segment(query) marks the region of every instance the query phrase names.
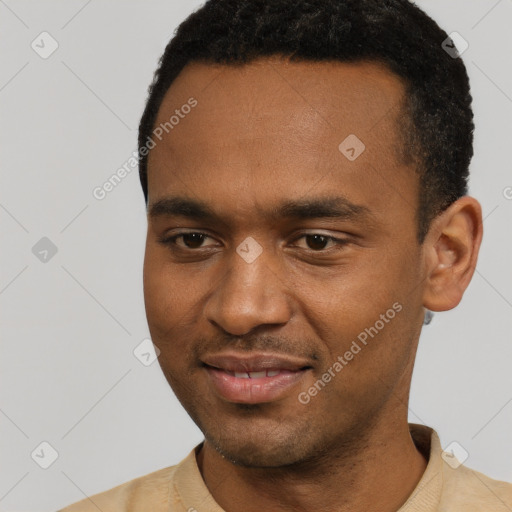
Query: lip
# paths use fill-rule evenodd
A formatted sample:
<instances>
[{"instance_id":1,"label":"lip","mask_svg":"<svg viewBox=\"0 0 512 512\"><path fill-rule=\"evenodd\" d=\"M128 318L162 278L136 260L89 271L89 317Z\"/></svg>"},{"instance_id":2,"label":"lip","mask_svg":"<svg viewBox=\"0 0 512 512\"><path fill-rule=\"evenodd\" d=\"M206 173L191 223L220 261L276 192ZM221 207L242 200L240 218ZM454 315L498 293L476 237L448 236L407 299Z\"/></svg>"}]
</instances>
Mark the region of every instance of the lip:
<instances>
[{"instance_id":1,"label":"lip","mask_svg":"<svg viewBox=\"0 0 512 512\"><path fill-rule=\"evenodd\" d=\"M213 354L205 356L201 361L207 365L216 368L232 372L254 372L266 370L275 370L279 369L293 371L301 370L303 368L311 366L308 361L300 358L269 353L243 353L239 354L230 352L219 354Z\"/></svg>"},{"instance_id":2,"label":"lip","mask_svg":"<svg viewBox=\"0 0 512 512\"><path fill-rule=\"evenodd\" d=\"M312 367L308 362L302 359L266 353L252 354L243 354L226 353L205 356L202 361L210 382L217 395L228 402L253 404L271 402L282 398L303 380L304 376ZM254 372L258 373L251 377Z\"/></svg>"}]
</instances>

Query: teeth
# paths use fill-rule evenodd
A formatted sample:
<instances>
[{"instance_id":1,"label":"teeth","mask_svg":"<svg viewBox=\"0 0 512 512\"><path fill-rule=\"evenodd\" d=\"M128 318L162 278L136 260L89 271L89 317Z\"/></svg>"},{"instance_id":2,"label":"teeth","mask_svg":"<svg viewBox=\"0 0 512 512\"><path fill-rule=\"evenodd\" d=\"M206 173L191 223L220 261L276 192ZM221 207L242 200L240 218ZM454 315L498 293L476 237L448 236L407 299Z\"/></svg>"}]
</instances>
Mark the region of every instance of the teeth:
<instances>
[{"instance_id":1,"label":"teeth","mask_svg":"<svg viewBox=\"0 0 512 512\"><path fill-rule=\"evenodd\" d=\"M242 372L234 372L233 375L237 378L242 378L246 379L250 378L253 379L257 379L267 377L272 377L276 376L280 374L280 370L262 370L264 371Z\"/></svg>"},{"instance_id":2,"label":"teeth","mask_svg":"<svg viewBox=\"0 0 512 512\"><path fill-rule=\"evenodd\" d=\"M266 377L266 371L259 371L257 372L249 372L249 374L250 378L255 379Z\"/></svg>"}]
</instances>

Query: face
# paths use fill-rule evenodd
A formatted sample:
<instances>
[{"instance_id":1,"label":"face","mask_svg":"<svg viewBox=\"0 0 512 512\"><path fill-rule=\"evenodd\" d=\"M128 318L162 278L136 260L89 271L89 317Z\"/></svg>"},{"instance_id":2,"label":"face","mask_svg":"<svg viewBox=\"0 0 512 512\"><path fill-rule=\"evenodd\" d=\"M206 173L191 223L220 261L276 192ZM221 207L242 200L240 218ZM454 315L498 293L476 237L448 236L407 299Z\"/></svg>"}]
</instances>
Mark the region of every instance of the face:
<instances>
[{"instance_id":1,"label":"face","mask_svg":"<svg viewBox=\"0 0 512 512\"><path fill-rule=\"evenodd\" d=\"M189 414L203 432L207 443L232 461L246 466L277 467L311 460L336 446L350 446L375 424L392 424L404 410L423 312L422 303L423 252L416 239L417 228L418 180L415 171L400 162L399 114L404 89L399 79L376 63L291 63L279 58L265 58L240 67L193 63L187 66L172 85L162 103L155 126L168 124L157 132L148 160L148 228L144 272L144 289L147 317L153 342L160 350L159 362L167 380Z\"/></svg>"}]
</instances>

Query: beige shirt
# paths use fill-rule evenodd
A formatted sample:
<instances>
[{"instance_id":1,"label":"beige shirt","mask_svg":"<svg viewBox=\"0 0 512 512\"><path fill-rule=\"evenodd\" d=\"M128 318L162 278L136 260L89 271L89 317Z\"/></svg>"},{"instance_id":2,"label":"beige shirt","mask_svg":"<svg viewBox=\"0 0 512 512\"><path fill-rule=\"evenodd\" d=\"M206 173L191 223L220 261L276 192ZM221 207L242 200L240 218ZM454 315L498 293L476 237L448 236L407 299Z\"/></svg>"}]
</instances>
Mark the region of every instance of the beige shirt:
<instances>
[{"instance_id":1,"label":"beige shirt","mask_svg":"<svg viewBox=\"0 0 512 512\"><path fill-rule=\"evenodd\" d=\"M453 451L443 453L437 433L429 427L414 424L410 424L411 435L418 449L428 460L428 464L422 477L412 494L398 512L512 512L512 484L491 479L480 473L460 465L452 455ZM135 479L109 490L90 497L63 509L59 512L150 512L225 512L214 500L203 480L196 461L196 452L200 445L198 445L177 465L163 469Z\"/></svg>"}]
</instances>

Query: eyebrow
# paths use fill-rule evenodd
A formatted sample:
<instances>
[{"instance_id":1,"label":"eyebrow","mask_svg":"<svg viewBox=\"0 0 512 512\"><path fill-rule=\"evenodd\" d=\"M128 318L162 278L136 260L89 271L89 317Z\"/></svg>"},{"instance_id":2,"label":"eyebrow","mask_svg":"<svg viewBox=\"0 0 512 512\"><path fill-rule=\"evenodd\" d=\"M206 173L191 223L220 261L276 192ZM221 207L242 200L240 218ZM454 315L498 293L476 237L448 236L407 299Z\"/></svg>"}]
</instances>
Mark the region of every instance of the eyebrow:
<instances>
[{"instance_id":1,"label":"eyebrow","mask_svg":"<svg viewBox=\"0 0 512 512\"><path fill-rule=\"evenodd\" d=\"M370 209L363 205L354 204L345 197L338 196L336 197L316 197L299 200L293 200L285 201L278 205L270 208L263 216L274 221L278 219L290 219L303 220L323 218L329 218L343 220L370 220L374 217ZM148 216L153 219L164 216L178 216L198 221L227 224L228 223L205 202L180 196L172 196L163 198L148 206Z\"/></svg>"}]
</instances>

